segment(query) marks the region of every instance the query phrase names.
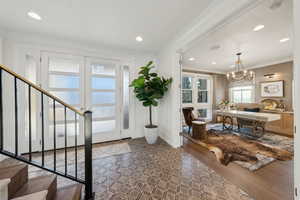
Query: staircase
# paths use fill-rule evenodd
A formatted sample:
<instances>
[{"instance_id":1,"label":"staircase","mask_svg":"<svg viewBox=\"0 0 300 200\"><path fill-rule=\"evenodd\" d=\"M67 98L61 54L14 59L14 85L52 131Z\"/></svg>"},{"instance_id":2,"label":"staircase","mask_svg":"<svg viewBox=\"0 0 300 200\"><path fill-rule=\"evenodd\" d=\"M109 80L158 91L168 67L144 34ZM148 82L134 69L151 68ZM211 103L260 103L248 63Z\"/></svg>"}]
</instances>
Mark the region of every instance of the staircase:
<instances>
[{"instance_id":1,"label":"staircase","mask_svg":"<svg viewBox=\"0 0 300 200\"><path fill-rule=\"evenodd\" d=\"M57 179L56 175L51 175L39 176L34 178L28 179L28 165L17 162L7 162L7 160L0 161L0 182L5 183L0 186L2 189L0 195L0 199L3 200L9 199L16 200L24 200L28 199L33 200L80 200L81 196L82 184L75 184L67 186L61 188L57 188Z\"/></svg>"},{"instance_id":2,"label":"staircase","mask_svg":"<svg viewBox=\"0 0 300 200\"><path fill-rule=\"evenodd\" d=\"M89 111L81 112L53 95L2 65L0 65L0 200L81 200L82 187L84 186L84 200L94 200L94 195L92 188L93 181L92 176L92 113ZM41 157L41 162L34 161L32 149L32 136L31 95L33 91L40 93L41 117L41 149L40 153ZM19 120L23 120L18 111L20 103L24 99L18 99L18 87L21 83L23 87L28 89L28 114L29 124L28 149L25 156L19 152L20 147L19 134ZM14 113L14 132L4 132L4 121L3 104L4 98L7 94L3 94L3 88L7 87L7 83L3 79L4 72L13 78L13 90L11 91L14 95L14 111L10 111ZM46 157L44 132L45 130L45 118L44 105L49 102L53 103L53 140L53 146L50 150L53 156L53 167L47 166L45 161ZM63 107L64 111L64 124L65 128L64 139L64 147L57 148L56 145L58 139L56 133L55 113L57 104ZM78 154L77 133L77 124L80 117L84 120L84 144L80 147L84 149L84 163L79 163ZM67 111L74 113L75 119L75 144L70 147L67 140ZM30 165L48 172L48 175L38 176L30 179L28 171ZM72 185L61 187L57 186L57 176L61 176L74 182ZM14 151L5 149L5 138L14 135ZM75 157L73 173L68 170L68 152L74 152ZM64 168L63 170L57 166L57 154L62 151L64 152ZM84 177L78 177L78 164L84 169ZM1 154L9 158L1 160ZM46 97L49 101L45 101Z\"/></svg>"}]
</instances>

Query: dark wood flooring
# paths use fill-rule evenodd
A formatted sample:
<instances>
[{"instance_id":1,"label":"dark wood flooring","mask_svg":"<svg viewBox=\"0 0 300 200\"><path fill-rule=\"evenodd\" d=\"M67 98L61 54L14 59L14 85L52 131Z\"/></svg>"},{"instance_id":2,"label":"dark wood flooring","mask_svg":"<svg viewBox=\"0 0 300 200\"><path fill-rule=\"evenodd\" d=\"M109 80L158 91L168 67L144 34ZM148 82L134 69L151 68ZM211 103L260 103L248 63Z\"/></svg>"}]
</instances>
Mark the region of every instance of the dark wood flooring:
<instances>
[{"instance_id":1,"label":"dark wood flooring","mask_svg":"<svg viewBox=\"0 0 300 200\"><path fill-rule=\"evenodd\" d=\"M183 136L183 147L185 151L193 155L209 167L219 174L232 183L236 185L246 192L252 197L256 200L293 200L293 161L276 161L256 171L252 172L234 163L230 163L228 166L224 166L217 162L215 155L206 149L199 145L194 143Z\"/></svg>"}]
</instances>

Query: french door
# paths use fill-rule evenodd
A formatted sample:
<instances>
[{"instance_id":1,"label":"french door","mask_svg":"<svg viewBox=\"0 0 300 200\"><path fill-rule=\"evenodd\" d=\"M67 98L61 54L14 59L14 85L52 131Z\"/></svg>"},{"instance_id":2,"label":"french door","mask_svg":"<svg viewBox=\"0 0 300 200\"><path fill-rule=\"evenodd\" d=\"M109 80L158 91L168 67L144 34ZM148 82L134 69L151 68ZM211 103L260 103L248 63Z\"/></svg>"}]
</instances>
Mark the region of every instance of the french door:
<instances>
[{"instance_id":1,"label":"french door","mask_svg":"<svg viewBox=\"0 0 300 200\"><path fill-rule=\"evenodd\" d=\"M121 116L121 111L120 106L121 102L120 81L120 67L119 63L111 61L90 58L82 56L73 56L65 54L42 52L42 87L45 88L53 94L72 106L82 111L87 110L93 111L93 143L97 143L107 141L116 140L121 138L120 124ZM65 110L63 106L58 103L55 104L56 118L56 136L54 136L54 126L53 115L54 101L45 99L47 100L45 112L47 118L45 122L47 128L46 135L47 145L50 150L53 145L53 137L57 137L57 147L64 147L65 128L67 131L67 136L68 146L73 146L75 141L75 134L77 134L78 144L84 144L83 121L82 117L76 116L74 112L67 109ZM67 128L65 125L65 112L67 117ZM75 116L78 123L76 127L75 120Z\"/></svg>"},{"instance_id":2,"label":"french door","mask_svg":"<svg viewBox=\"0 0 300 200\"><path fill-rule=\"evenodd\" d=\"M86 109L93 111L93 142L96 143L105 141L109 141L116 140L121 138L120 122L121 118L121 95L120 88L121 90L120 73L120 66L118 63L104 60L90 58L86 58L86 73L85 77L86 81L85 83L86 87L85 96L86 97L85 101Z\"/></svg>"},{"instance_id":3,"label":"french door","mask_svg":"<svg viewBox=\"0 0 300 200\"><path fill-rule=\"evenodd\" d=\"M194 107L194 111L197 117L202 119L206 121L211 121L212 119L212 105L213 85L212 77L209 75L203 74L187 73L183 73L182 78L182 103L184 107Z\"/></svg>"},{"instance_id":4,"label":"french door","mask_svg":"<svg viewBox=\"0 0 300 200\"><path fill-rule=\"evenodd\" d=\"M68 104L80 110L83 110L85 105L84 92L84 59L79 56L75 56L64 54L59 54L46 52L42 52L41 56L42 70L42 87ZM65 144L65 137L67 137L68 146L73 146L75 143L75 134L77 134L77 140L79 145L84 144L83 125L83 120L72 111L66 108L58 102L54 102L51 98L44 97L44 113L45 117L44 121L45 125L45 148L49 149L53 148L53 141L56 136L56 148L62 148ZM54 118L55 120L55 131L54 128ZM66 117L66 127L65 124L65 115ZM55 119L54 116L54 108L55 110ZM74 123L76 119L78 123Z\"/></svg>"}]
</instances>

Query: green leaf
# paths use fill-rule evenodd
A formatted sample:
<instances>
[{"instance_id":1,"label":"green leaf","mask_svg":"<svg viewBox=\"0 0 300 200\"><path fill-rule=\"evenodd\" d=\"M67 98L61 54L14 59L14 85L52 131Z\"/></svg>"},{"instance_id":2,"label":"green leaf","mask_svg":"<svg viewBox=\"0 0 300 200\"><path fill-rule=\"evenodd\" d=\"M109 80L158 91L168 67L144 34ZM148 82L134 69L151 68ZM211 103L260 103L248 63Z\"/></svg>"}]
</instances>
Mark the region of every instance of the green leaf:
<instances>
[{"instance_id":1,"label":"green leaf","mask_svg":"<svg viewBox=\"0 0 300 200\"><path fill-rule=\"evenodd\" d=\"M150 76L155 77L159 76L158 75L157 73L150 73Z\"/></svg>"},{"instance_id":2,"label":"green leaf","mask_svg":"<svg viewBox=\"0 0 300 200\"><path fill-rule=\"evenodd\" d=\"M158 106L158 100L162 98L168 90L170 85L172 82L172 78L167 79L163 77L158 77L160 76L156 73L150 71L154 68L153 63L153 61L149 61L145 66L140 67L138 78L134 79L129 86L134 88L134 92L137 99L142 102L143 106L147 107L152 106Z\"/></svg>"},{"instance_id":3,"label":"green leaf","mask_svg":"<svg viewBox=\"0 0 300 200\"><path fill-rule=\"evenodd\" d=\"M143 101L143 106L147 107L152 105L152 102L150 101L145 101L144 103Z\"/></svg>"},{"instance_id":4,"label":"green leaf","mask_svg":"<svg viewBox=\"0 0 300 200\"><path fill-rule=\"evenodd\" d=\"M158 106L158 102L155 100L153 100L152 103L153 106Z\"/></svg>"},{"instance_id":5,"label":"green leaf","mask_svg":"<svg viewBox=\"0 0 300 200\"><path fill-rule=\"evenodd\" d=\"M147 65L146 66L146 67L150 67L153 63L153 61L149 61Z\"/></svg>"}]
</instances>

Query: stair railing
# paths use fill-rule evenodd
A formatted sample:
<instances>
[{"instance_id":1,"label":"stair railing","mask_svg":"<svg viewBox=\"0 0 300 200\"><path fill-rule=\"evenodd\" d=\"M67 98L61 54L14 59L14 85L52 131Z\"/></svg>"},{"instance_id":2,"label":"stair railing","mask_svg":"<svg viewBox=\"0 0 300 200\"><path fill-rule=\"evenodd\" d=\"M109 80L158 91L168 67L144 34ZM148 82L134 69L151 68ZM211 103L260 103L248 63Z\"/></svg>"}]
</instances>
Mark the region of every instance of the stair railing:
<instances>
[{"instance_id":1,"label":"stair railing","mask_svg":"<svg viewBox=\"0 0 300 200\"><path fill-rule=\"evenodd\" d=\"M60 176L67 178L71 180L85 185L85 199L90 200L94 199L93 187L92 164L92 112L88 111L82 112L73 107L35 84L14 72L5 66L0 64L0 153L4 155L18 160ZM14 122L15 130L15 152L13 153L5 150L4 145L5 137L4 133L3 92L3 72L10 74L14 80L14 112L15 124ZM28 153L28 157L21 156L19 153L19 142L18 117L19 113L18 106L19 99L18 98L18 89L17 84L19 80L26 85L28 89L28 118L29 128L28 132L29 136ZM31 100L32 89L38 91L41 95L41 147L41 163L32 160L32 154L33 156L32 147L32 131ZM44 107L44 98L45 96L53 101L53 136L53 162L54 160L53 168L45 167L45 133L44 114L45 116ZM64 125L65 129L64 138L64 155L65 167L64 172L58 171L56 163L57 159L56 134L56 102L62 105L64 109ZM68 172L67 159L68 144L67 129L67 110L74 112L75 122L75 145L71 148L75 148L75 176ZM77 117L84 117L84 150L85 164L84 162L85 174L84 179L78 177L78 148L83 145L78 145L77 130Z\"/></svg>"}]
</instances>

